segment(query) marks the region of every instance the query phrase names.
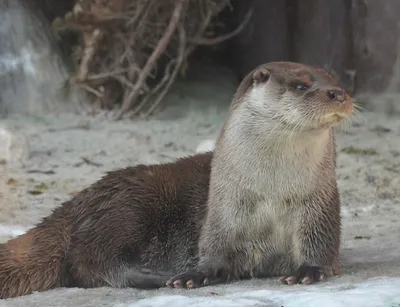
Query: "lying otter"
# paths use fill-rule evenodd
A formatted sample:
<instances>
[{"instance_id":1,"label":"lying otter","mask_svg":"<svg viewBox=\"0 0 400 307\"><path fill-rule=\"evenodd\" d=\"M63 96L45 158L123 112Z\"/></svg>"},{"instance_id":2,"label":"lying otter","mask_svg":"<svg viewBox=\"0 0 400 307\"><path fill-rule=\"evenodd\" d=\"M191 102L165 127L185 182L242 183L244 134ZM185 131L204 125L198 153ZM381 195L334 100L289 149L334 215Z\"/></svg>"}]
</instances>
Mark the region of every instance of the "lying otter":
<instances>
[{"instance_id":1,"label":"lying otter","mask_svg":"<svg viewBox=\"0 0 400 307\"><path fill-rule=\"evenodd\" d=\"M140 165L112 171L59 207L34 228L0 246L0 298L13 297L64 286L75 287L127 287L150 288L166 286L175 287L195 287L254 277L281 276L281 281L288 284L299 282L307 284L337 273L340 269L339 254L341 225L340 202L335 173L336 162L335 145L332 127L344 121L352 113L352 100L325 70L291 62L274 62L257 67L243 79L234 97L214 151L181 158L171 163L152 165Z\"/></svg>"}]
</instances>

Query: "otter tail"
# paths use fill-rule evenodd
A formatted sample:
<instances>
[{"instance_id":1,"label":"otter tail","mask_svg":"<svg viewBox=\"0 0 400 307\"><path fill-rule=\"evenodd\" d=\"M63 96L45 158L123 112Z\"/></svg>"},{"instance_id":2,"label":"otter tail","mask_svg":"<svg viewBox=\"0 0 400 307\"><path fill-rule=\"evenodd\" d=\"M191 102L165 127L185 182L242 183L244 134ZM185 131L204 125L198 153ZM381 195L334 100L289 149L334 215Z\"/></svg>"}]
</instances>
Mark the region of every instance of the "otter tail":
<instances>
[{"instance_id":1,"label":"otter tail","mask_svg":"<svg viewBox=\"0 0 400 307\"><path fill-rule=\"evenodd\" d=\"M60 285L64 260L70 239L70 234L67 227L60 221L50 220L44 221L34 228L30 229L24 234L12 239L5 243L0 245L0 299L2 299L29 294L35 291L44 291Z\"/></svg>"}]
</instances>

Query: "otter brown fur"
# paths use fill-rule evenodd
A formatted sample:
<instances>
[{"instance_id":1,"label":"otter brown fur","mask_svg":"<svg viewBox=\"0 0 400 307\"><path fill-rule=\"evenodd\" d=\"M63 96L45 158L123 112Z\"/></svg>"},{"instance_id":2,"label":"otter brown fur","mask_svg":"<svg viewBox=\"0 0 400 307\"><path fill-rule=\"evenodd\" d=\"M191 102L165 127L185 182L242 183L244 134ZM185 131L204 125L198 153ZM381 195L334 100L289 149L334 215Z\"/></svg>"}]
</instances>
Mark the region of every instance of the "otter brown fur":
<instances>
[{"instance_id":1,"label":"otter brown fur","mask_svg":"<svg viewBox=\"0 0 400 307\"><path fill-rule=\"evenodd\" d=\"M62 286L95 287L102 286L152 288L166 285L173 287L194 287L252 277L285 276L281 280L287 283L302 282L308 283L336 273L339 266L340 224L340 200L335 177L335 146L332 127L347 117L352 111L351 99L324 70L296 63L277 62L263 65L257 68L242 81L235 95L214 152L210 152L182 158L170 163L155 165L139 165L110 172L97 182L57 208L39 224L22 235L0 245L0 298L13 297Z\"/></svg>"}]
</instances>

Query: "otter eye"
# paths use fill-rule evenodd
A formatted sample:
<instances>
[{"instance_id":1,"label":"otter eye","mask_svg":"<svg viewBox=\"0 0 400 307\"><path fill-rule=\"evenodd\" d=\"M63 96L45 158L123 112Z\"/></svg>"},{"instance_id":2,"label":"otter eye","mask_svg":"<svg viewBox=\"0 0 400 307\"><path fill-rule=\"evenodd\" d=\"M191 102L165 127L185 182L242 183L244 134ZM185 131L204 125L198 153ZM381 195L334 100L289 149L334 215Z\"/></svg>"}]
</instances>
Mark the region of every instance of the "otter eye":
<instances>
[{"instance_id":1,"label":"otter eye","mask_svg":"<svg viewBox=\"0 0 400 307\"><path fill-rule=\"evenodd\" d=\"M295 88L296 88L297 91L304 91L308 89L308 87L302 84L297 84Z\"/></svg>"}]
</instances>

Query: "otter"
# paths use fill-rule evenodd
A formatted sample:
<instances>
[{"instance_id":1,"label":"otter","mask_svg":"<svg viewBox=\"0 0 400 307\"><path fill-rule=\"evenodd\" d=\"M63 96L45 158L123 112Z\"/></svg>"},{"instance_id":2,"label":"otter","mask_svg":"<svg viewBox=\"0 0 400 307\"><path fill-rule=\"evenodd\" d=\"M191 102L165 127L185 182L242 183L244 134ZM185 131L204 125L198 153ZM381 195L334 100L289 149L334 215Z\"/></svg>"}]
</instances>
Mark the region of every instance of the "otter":
<instances>
[{"instance_id":1,"label":"otter","mask_svg":"<svg viewBox=\"0 0 400 307\"><path fill-rule=\"evenodd\" d=\"M272 62L257 67L242 80L234 96L214 150L180 158L171 163L148 165L141 164L108 172L103 177L57 208L33 228L23 234L0 245L0 298L8 298L59 287L126 287L147 288L172 287L193 288L249 278L279 277L280 282L287 284L317 282L340 272L339 250L341 229L340 200L336 179L336 154L333 127L340 124L351 114L353 107L351 98L326 70L298 63L286 62Z\"/></svg>"}]
</instances>

